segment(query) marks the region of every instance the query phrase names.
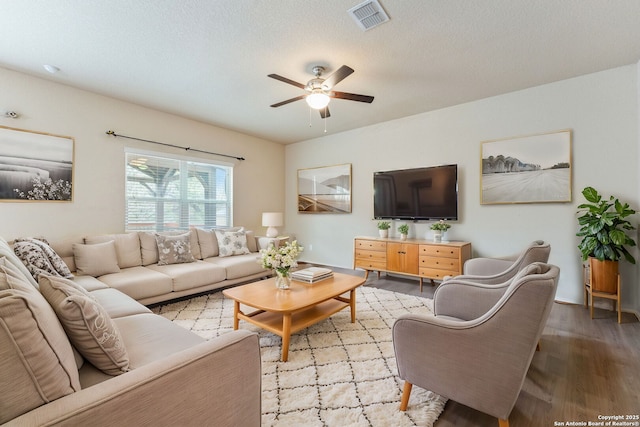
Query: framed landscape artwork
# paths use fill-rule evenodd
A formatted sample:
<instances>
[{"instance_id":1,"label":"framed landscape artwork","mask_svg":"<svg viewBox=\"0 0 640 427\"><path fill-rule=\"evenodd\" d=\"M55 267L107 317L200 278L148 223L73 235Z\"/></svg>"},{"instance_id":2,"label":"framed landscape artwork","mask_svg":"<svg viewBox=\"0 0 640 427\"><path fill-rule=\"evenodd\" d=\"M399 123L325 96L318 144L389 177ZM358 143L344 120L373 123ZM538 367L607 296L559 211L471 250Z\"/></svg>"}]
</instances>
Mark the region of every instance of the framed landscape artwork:
<instances>
[{"instance_id":1,"label":"framed landscape artwork","mask_svg":"<svg viewBox=\"0 0 640 427\"><path fill-rule=\"evenodd\" d=\"M304 169L299 169L297 178L298 194L298 212L305 213L351 213L351 164L343 164L341 165Z\"/></svg>"},{"instance_id":2,"label":"framed landscape artwork","mask_svg":"<svg viewBox=\"0 0 640 427\"><path fill-rule=\"evenodd\" d=\"M60 136L0 126L0 201L7 202L34 201L72 201L73 185L74 139L70 137Z\"/></svg>"},{"instance_id":3,"label":"framed landscape artwork","mask_svg":"<svg viewBox=\"0 0 640 427\"><path fill-rule=\"evenodd\" d=\"M571 202L572 197L571 129L548 133L481 142L481 204L539 203L562 202Z\"/></svg>"}]
</instances>

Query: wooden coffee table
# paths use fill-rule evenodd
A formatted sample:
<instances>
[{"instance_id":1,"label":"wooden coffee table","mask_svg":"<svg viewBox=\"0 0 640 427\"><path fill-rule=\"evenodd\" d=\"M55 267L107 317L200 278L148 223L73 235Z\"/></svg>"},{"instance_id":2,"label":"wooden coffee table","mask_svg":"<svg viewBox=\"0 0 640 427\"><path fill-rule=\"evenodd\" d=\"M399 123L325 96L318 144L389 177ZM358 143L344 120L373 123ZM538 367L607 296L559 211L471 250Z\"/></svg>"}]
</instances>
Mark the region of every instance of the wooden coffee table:
<instances>
[{"instance_id":1,"label":"wooden coffee table","mask_svg":"<svg viewBox=\"0 0 640 427\"><path fill-rule=\"evenodd\" d=\"M351 308L351 322L355 323L356 309L356 288L364 283L364 277L335 273L333 277L313 284L308 284L292 280L290 290L278 290L275 285L275 277L265 280L223 290L223 294L234 301L234 330L238 329L240 319L244 320L282 337L282 361L287 362L291 334L297 332L331 316L347 307ZM257 310L247 314L241 311L241 304L248 306ZM341 296L348 292L350 297Z\"/></svg>"}]
</instances>

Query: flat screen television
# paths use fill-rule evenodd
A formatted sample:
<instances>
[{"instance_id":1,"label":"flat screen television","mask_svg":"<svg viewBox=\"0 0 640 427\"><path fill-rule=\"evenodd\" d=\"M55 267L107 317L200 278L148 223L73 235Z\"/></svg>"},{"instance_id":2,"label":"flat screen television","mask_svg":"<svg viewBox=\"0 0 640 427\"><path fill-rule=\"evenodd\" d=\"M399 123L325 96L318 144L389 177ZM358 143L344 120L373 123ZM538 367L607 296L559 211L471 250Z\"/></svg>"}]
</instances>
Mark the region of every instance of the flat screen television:
<instances>
[{"instance_id":1,"label":"flat screen television","mask_svg":"<svg viewBox=\"0 0 640 427\"><path fill-rule=\"evenodd\" d=\"M458 201L457 164L441 166L374 172L374 219L427 220L458 220Z\"/></svg>"}]
</instances>

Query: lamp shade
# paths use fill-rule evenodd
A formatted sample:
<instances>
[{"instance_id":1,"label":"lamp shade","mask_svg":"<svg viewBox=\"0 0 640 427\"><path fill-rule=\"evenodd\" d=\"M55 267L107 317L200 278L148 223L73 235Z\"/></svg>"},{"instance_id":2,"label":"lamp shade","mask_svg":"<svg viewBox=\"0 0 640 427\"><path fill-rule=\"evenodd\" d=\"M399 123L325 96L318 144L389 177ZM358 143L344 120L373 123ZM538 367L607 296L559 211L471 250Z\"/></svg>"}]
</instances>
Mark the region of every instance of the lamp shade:
<instances>
[{"instance_id":1,"label":"lamp shade","mask_svg":"<svg viewBox=\"0 0 640 427\"><path fill-rule=\"evenodd\" d=\"M262 225L268 228L266 233L267 237L277 237L279 231L275 228L283 225L283 212L264 212L262 215Z\"/></svg>"}]
</instances>

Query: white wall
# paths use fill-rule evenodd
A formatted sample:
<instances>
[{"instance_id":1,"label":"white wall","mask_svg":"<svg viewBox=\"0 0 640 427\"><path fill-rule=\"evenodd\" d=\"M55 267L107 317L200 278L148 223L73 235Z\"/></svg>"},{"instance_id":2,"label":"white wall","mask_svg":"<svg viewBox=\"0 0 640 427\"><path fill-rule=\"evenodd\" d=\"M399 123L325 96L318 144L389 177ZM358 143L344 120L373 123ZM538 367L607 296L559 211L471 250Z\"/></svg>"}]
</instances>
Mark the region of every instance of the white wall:
<instances>
[{"instance_id":1,"label":"white wall","mask_svg":"<svg viewBox=\"0 0 640 427\"><path fill-rule=\"evenodd\" d=\"M579 258L576 213L577 205L582 202L581 190L586 186L593 186L604 194L614 194L638 208L640 196L638 182L638 116L637 67L632 65L469 103L290 145L286 149L286 229L296 234L300 243L306 247L303 258L308 261L349 268L353 265L353 237L359 235L377 235L376 222L372 220L372 175L373 171L457 163L459 167L459 219L448 233L448 239L472 241L474 256L502 256L519 251L530 242L537 239L549 241L552 247L550 262L562 267L557 299L572 302L582 302L581 263ZM552 204L480 205L480 151L481 141L562 130L573 130L572 179L573 202ZM296 169L339 164L352 163L352 214L298 214L296 202ZM637 309L638 269L621 262L623 281L634 286L624 286L625 307ZM411 237L426 237L429 223L411 224Z\"/></svg>"},{"instance_id":2,"label":"white wall","mask_svg":"<svg viewBox=\"0 0 640 427\"><path fill-rule=\"evenodd\" d=\"M66 136L75 137L74 186L74 199L72 203L12 202L0 203L0 235L9 240L21 236L42 235L51 239L69 238L92 234L122 232L124 228L124 146L202 158L228 161L228 159L206 155L108 136L104 133L109 129L121 134L209 151L245 157L246 161L234 161L234 223L262 232L261 211L281 210L284 204L284 147L279 144L80 90L46 80L0 68L0 112L13 110L22 114L18 120L0 116L0 125ZM270 189L263 192L259 188Z\"/></svg>"}]
</instances>

